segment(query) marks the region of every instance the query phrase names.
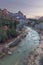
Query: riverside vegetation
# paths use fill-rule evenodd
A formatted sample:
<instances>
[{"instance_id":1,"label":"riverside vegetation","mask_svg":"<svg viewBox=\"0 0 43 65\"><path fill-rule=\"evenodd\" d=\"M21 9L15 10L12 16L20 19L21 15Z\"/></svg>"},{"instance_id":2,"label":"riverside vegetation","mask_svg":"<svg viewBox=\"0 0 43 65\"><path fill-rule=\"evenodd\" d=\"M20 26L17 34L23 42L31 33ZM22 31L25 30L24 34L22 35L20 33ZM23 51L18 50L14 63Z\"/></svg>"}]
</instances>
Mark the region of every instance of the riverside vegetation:
<instances>
[{"instance_id":1,"label":"riverside vegetation","mask_svg":"<svg viewBox=\"0 0 43 65\"><path fill-rule=\"evenodd\" d=\"M15 21L10 20L6 19L0 19L0 44L3 43L9 39L10 39L17 36L18 34L16 30L16 28L18 23L19 22L15 20Z\"/></svg>"}]
</instances>

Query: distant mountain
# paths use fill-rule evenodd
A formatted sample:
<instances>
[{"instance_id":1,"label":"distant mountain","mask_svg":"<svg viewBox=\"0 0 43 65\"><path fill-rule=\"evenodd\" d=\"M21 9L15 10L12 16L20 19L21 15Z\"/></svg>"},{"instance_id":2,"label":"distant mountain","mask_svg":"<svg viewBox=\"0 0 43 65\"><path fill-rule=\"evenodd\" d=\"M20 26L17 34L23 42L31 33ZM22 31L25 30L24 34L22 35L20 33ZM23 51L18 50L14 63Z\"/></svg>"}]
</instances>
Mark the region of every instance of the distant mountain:
<instances>
[{"instance_id":1,"label":"distant mountain","mask_svg":"<svg viewBox=\"0 0 43 65\"><path fill-rule=\"evenodd\" d=\"M18 19L26 19L26 16L20 11L17 12L19 13L15 13L14 16Z\"/></svg>"},{"instance_id":2,"label":"distant mountain","mask_svg":"<svg viewBox=\"0 0 43 65\"><path fill-rule=\"evenodd\" d=\"M26 16L20 11L17 12L19 13L14 13L10 12L6 9L2 9L4 10L0 9L0 18L9 19L9 20L13 19L11 20L20 19L26 19Z\"/></svg>"},{"instance_id":3,"label":"distant mountain","mask_svg":"<svg viewBox=\"0 0 43 65\"><path fill-rule=\"evenodd\" d=\"M43 21L43 16L39 18L39 21Z\"/></svg>"},{"instance_id":4,"label":"distant mountain","mask_svg":"<svg viewBox=\"0 0 43 65\"><path fill-rule=\"evenodd\" d=\"M10 12L6 9L2 9L4 10L0 9L0 18L9 19L10 18L9 15Z\"/></svg>"}]
</instances>

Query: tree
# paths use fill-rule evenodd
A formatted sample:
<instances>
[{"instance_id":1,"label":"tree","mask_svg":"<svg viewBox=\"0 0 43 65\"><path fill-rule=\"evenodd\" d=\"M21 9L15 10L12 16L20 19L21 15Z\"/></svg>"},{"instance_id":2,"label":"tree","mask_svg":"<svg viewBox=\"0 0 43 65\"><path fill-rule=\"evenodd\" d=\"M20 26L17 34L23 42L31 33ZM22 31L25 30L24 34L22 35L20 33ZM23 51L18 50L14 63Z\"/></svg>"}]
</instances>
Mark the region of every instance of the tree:
<instances>
[{"instance_id":1,"label":"tree","mask_svg":"<svg viewBox=\"0 0 43 65\"><path fill-rule=\"evenodd\" d=\"M13 26L12 28L8 29L7 32L8 38L15 37L17 36L17 33L15 29L14 28Z\"/></svg>"},{"instance_id":2,"label":"tree","mask_svg":"<svg viewBox=\"0 0 43 65\"><path fill-rule=\"evenodd\" d=\"M0 30L0 42L3 42L7 40L8 38L7 34L5 30Z\"/></svg>"},{"instance_id":3,"label":"tree","mask_svg":"<svg viewBox=\"0 0 43 65\"><path fill-rule=\"evenodd\" d=\"M16 37L17 35L17 33L15 29L14 28L13 26L10 30L10 34L12 37Z\"/></svg>"},{"instance_id":4,"label":"tree","mask_svg":"<svg viewBox=\"0 0 43 65\"><path fill-rule=\"evenodd\" d=\"M19 24L19 22L15 20L14 23L14 28L16 29L17 28L17 24Z\"/></svg>"}]
</instances>

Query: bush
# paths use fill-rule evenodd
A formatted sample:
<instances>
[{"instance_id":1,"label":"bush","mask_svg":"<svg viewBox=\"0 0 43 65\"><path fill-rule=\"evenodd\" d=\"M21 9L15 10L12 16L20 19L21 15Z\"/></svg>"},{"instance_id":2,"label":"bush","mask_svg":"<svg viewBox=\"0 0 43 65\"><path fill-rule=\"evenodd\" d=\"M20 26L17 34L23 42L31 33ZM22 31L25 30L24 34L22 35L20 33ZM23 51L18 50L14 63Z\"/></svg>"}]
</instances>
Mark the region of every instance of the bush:
<instances>
[{"instance_id":1,"label":"bush","mask_svg":"<svg viewBox=\"0 0 43 65\"><path fill-rule=\"evenodd\" d=\"M10 30L10 34L12 37L16 37L17 35L17 33L15 29L14 28L13 26Z\"/></svg>"},{"instance_id":2,"label":"bush","mask_svg":"<svg viewBox=\"0 0 43 65\"><path fill-rule=\"evenodd\" d=\"M18 36L17 35L17 34L16 30L18 22L16 21L9 20L5 19L0 19L0 42L3 42L10 38ZM1 27L3 26L6 26L10 29L7 30L3 30Z\"/></svg>"},{"instance_id":3,"label":"bush","mask_svg":"<svg viewBox=\"0 0 43 65\"><path fill-rule=\"evenodd\" d=\"M0 42L3 42L7 40L8 38L7 34L5 30L0 30Z\"/></svg>"},{"instance_id":4,"label":"bush","mask_svg":"<svg viewBox=\"0 0 43 65\"><path fill-rule=\"evenodd\" d=\"M8 39L9 38L18 36L17 35L17 33L15 29L14 28L13 26L12 28L7 30Z\"/></svg>"}]
</instances>

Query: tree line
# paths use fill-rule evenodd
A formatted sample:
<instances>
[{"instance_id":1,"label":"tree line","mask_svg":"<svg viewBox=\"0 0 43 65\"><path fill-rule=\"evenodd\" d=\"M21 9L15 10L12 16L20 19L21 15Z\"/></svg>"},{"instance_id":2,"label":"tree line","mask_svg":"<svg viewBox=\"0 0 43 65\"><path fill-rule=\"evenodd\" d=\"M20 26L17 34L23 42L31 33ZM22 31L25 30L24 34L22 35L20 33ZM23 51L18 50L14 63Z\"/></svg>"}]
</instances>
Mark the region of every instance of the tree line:
<instances>
[{"instance_id":1,"label":"tree line","mask_svg":"<svg viewBox=\"0 0 43 65\"><path fill-rule=\"evenodd\" d=\"M15 21L4 19L0 19L0 43L2 43L9 39L17 36L18 34L16 30L17 26L19 22L16 20ZM5 25L6 26L7 26L8 29L7 30L3 29Z\"/></svg>"}]
</instances>

